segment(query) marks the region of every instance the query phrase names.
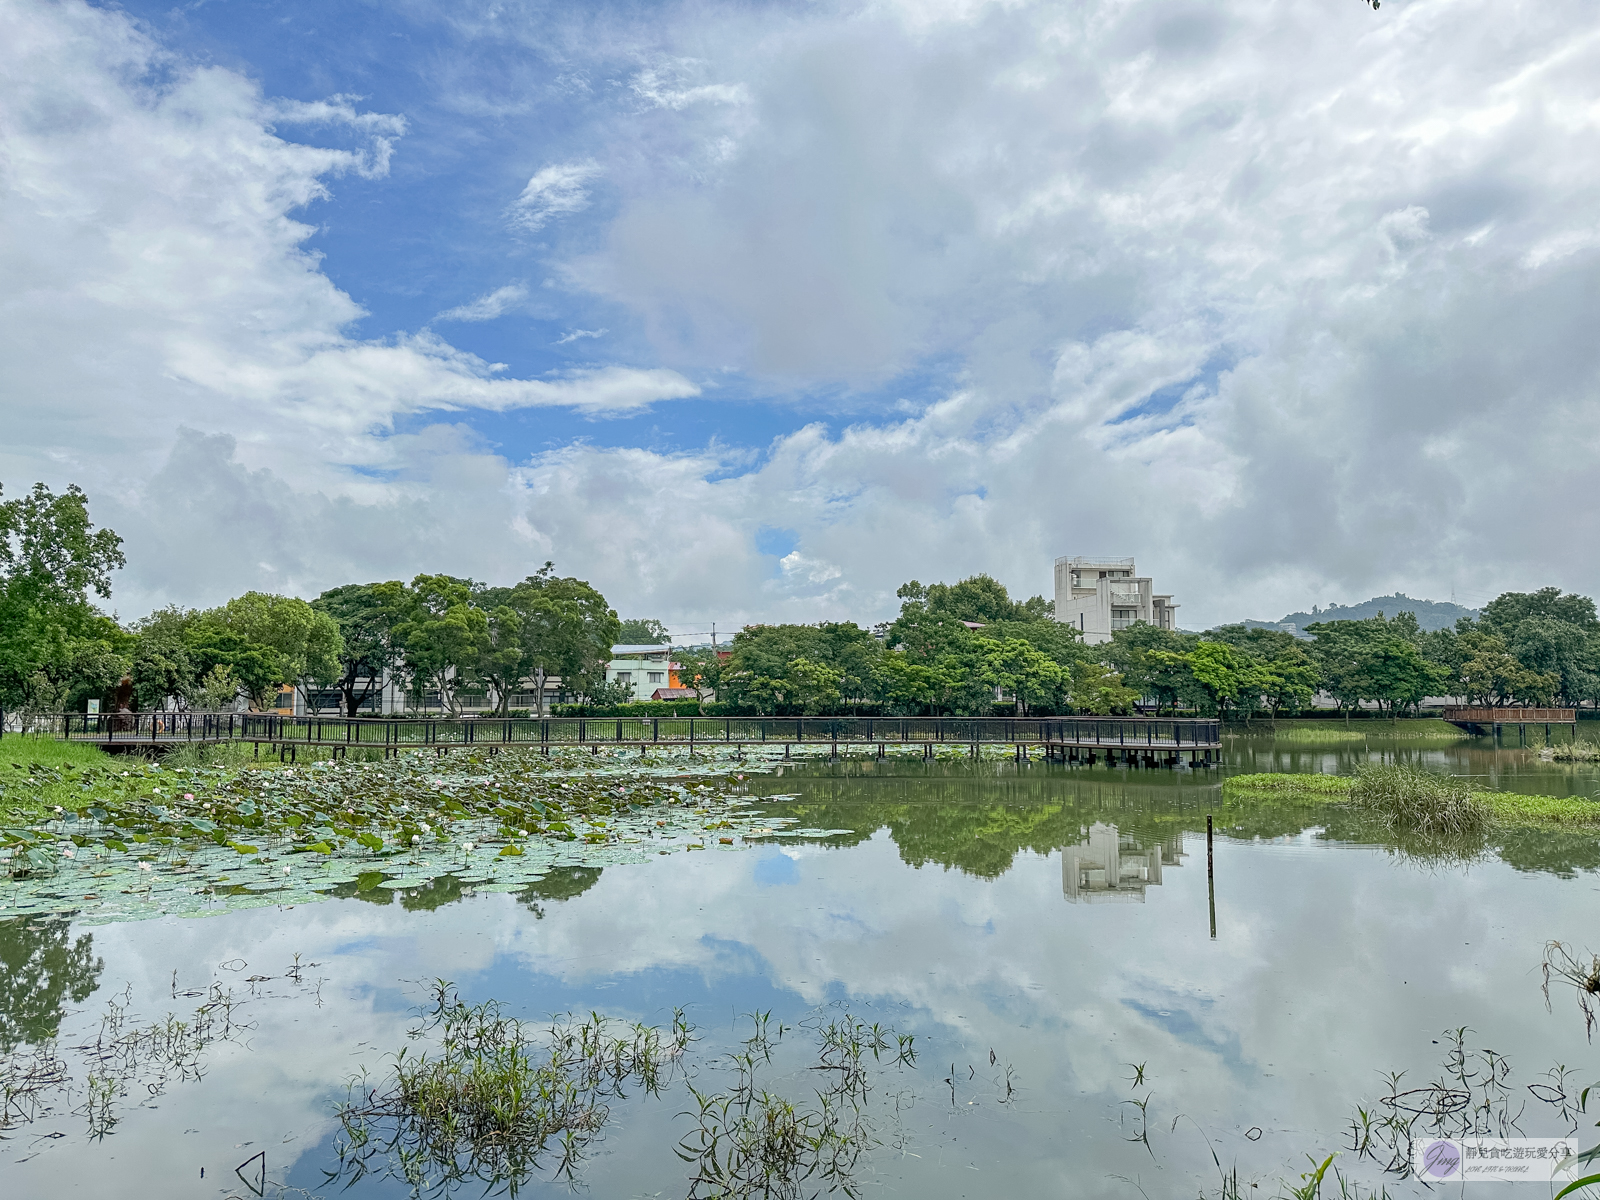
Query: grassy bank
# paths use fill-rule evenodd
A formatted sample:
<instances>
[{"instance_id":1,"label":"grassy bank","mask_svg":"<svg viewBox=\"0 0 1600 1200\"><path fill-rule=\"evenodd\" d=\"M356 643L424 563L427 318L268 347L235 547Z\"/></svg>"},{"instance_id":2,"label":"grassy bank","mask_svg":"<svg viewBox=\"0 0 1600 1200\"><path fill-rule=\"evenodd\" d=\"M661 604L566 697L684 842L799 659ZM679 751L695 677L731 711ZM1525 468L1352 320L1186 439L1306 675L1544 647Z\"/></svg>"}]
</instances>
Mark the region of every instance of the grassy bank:
<instances>
[{"instance_id":1,"label":"grassy bank","mask_svg":"<svg viewBox=\"0 0 1600 1200\"><path fill-rule=\"evenodd\" d=\"M1553 828L1600 828L1600 803L1579 797L1550 797L1477 789L1462 781L1409 769L1377 768L1367 770L1366 787L1357 790L1358 776L1274 773L1235 776L1223 781L1224 803L1267 801L1356 805L1381 814L1393 814L1398 822L1427 825L1442 818L1454 824L1478 825L1479 818L1470 814L1473 806L1482 806L1483 814L1495 825ZM1438 818L1431 814L1454 805L1456 817Z\"/></svg>"},{"instance_id":2,"label":"grassy bank","mask_svg":"<svg viewBox=\"0 0 1600 1200\"><path fill-rule=\"evenodd\" d=\"M1328 719L1310 720L1281 720L1259 719L1248 722L1230 722L1225 727L1225 736L1268 739L1278 742L1324 744L1398 740L1452 742L1471 736L1455 726L1436 718L1406 718L1396 721L1368 719L1345 722Z\"/></svg>"}]
</instances>

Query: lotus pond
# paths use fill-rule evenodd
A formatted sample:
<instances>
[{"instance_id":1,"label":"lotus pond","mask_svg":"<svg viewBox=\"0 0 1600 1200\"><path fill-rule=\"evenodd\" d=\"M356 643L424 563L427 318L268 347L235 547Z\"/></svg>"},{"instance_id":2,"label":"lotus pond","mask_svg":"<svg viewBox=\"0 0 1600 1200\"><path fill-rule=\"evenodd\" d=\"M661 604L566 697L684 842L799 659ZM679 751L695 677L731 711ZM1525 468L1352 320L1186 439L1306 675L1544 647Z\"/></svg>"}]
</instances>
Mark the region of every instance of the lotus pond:
<instances>
[{"instance_id":1,"label":"lotus pond","mask_svg":"<svg viewBox=\"0 0 1600 1200\"><path fill-rule=\"evenodd\" d=\"M7 1197L554 1195L625 1197L900 1195L918 1197L1424 1195L1400 1167L1407 1136L1457 1130L1600 1141L1600 1052L1589 1042L1591 948L1600 949L1600 831L1584 818L1600 787L1600 763L1466 739L1305 734L1231 738L1222 770L1164 771L957 759L807 760L626 754L436 756L263 767L48 761L11 737L0 743L0 905L0 1188ZM1467 838L1418 835L1351 803L1344 778L1375 762L1415 768L1502 798ZM1554 1194L1552 1185L1473 1184L1483 1196ZM1252 786L1259 775L1306 777L1305 786ZM1206 818L1216 829L1208 888Z\"/></svg>"}]
</instances>

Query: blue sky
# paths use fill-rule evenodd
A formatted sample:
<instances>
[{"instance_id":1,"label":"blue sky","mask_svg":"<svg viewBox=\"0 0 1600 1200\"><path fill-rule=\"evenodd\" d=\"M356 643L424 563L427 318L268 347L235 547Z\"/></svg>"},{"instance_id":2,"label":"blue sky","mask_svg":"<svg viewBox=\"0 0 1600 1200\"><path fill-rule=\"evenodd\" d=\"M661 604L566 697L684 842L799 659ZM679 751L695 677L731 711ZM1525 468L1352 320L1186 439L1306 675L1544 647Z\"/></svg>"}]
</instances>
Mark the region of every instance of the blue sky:
<instances>
[{"instance_id":1,"label":"blue sky","mask_svg":"<svg viewBox=\"0 0 1600 1200\"><path fill-rule=\"evenodd\" d=\"M1058 554L1134 554L1193 627L1387 593L1489 596L1506 587L1600 588L1600 570L1568 549L1593 519L1581 510L1531 528L1503 497L1587 494L1598 366L1590 325L1600 244L1594 219L1600 14L1580 3L1395 0L1376 13L1357 0L1140 0L1073 5L979 0L624 5L259 3L89 5L79 0L0 0L4 351L0 484L82 483L130 553L114 602L126 617L163 603L210 604L252 587L308 595L343 582L440 570L506 582L544 562L595 581L624 613L682 623L885 618L899 583L989 571L1021 595L1047 591Z\"/></svg>"}]
</instances>

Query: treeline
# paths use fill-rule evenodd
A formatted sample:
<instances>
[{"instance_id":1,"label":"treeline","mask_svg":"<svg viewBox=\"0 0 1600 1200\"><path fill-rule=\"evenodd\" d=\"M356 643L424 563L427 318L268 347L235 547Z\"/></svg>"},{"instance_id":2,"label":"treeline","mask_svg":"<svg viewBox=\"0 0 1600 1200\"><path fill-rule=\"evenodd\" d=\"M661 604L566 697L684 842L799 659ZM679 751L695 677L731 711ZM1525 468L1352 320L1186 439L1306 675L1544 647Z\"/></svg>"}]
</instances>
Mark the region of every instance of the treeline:
<instances>
[{"instance_id":1,"label":"treeline","mask_svg":"<svg viewBox=\"0 0 1600 1200\"><path fill-rule=\"evenodd\" d=\"M121 701L141 710L167 706L224 709L245 698L253 708L271 707L280 688L291 685L305 696L337 690L343 711L354 716L385 680L396 677L411 694L436 693L439 707L457 714L463 693L495 694L502 713L525 680L536 680L537 705L542 707L545 677L560 677L563 689L608 703L624 696L605 682L605 667L622 625L599 592L584 581L556 576L551 563L511 587L498 587L446 575L418 575L412 580L338 586L312 600L250 592L208 611L168 607L125 627L98 609L90 595L108 596L110 573L124 564L120 537L89 522L86 495L75 486L59 497L40 484L28 496L0 503L0 707L28 712L82 711L93 698L109 711Z\"/></svg>"},{"instance_id":2,"label":"treeline","mask_svg":"<svg viewBox=\"0 0 1600 1200\"><path fill-rule=\"evenodd\" d=\"M681 682L717 692L721 711L784 714L850 712L975 715L993 712L1119 714L1141 707L1227 717L1300 712L1322 691L1347 711L1371 704L1392 715L1415 709L1427 696L1453 696L1481 705L1600 705L1600 625L1593 600L1551 588L1528 594L1506 593L1451 630L1423 631L1412 614L1312 624L1308 641L1278 630L1224 626L1203 634L1166 631L1141 623L1114 633L1109 643L1086 646L1072 627L1058 623L1042 597L1014 603L1001 584L982 574L952 585L909 583L900 589L901 615L874 635L854 624L751 626L736 635L726 656L679 652Z\"/></svg>"},{"instance_id":3,"label":"treeline","mask_svg":"<svg viewBox=\"0 0 1600 1200\"><path fill-rule=\"evenodd\" d=\"M1423 631L1412 614L1314 623L1307 641L1278 630L1226 626L1196 635L1135 625L1088 647L1040 595L1018 602L994 579L980 574L953 584L905 584L898 618L870 630L850 622L747 626L724 648L679 648L677 679L720 712L760 714L1115 714L1141 707L1227 716L1300 711L1321 691L1346 710L1373 703L1389 714L1413 709L1427 696L1456 696L1483 705L1600 705L1600 624L1593 599L1552 589L1503 595L1452 629ZM209 611L170 607L123 627L91 600L109 595L111 572L124 564L120 537L90 524L86 495L75 486L58 497L39 484L27 496L0 503L0 706L38 712L82 711L90 698L109 708L126 697L135 707L227 707L241 697L266 708L280 688L293 685L309 700L337 690L343 711L355 716L386 678L450 713L460 713L464 695L492 696L501 714L531 680L535 711L542 712L547 678L592 711L622 704L632 689L606 683L605 668L614 643L666 642L667 629L655 620L619 621L601 594L583 580L555 576L552 563L508 588L445 575L333 588L312 600L250 592Z\"/></svg>"}]
</instances>

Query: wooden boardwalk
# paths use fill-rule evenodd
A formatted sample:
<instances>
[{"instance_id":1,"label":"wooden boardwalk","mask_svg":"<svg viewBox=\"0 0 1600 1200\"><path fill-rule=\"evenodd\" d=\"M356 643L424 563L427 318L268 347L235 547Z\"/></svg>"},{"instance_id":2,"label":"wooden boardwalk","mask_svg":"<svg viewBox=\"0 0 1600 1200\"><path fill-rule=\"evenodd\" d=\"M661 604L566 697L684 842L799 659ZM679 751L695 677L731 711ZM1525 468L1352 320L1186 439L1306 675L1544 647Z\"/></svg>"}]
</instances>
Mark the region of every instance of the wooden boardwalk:
<instances>
[{"instance_id":1,"label":"wooden boardwalk","mask_svg":"<svg viewBox=\"0 0 1600 1200\"><path fill-rule=\"evenodd\" d=\"M1526 745L1528 726L1543 726L1548 745L1553 726L1570 725L1576 738L1577 712L1573 708L1541 708L1481 706L1445 708L1441 715L1445 721L1476 735L1492 734L1499 741L1503 727L1513 727L1517 729L1521 744Z\"/></svg>"},{"instance_id":2,"label":"wooden boardwalk","mask_svg":"<svg viewBox=\"0 0 1600 1200\"><path fill-rule=\"evenodd\" d=\"M840 746L873 746L882 757L890 746L920 746L926 759L941 745L965 747L975 755L982 745L1010 745L1020 760L1036 752L1051 761L1156 766L1211 765L1221 748L1221 725L1217 720L1096 717L987 718L785 717L579 718L354 718L265 714L141 713L68 716L64 731L69 740L99 743L109 749L165 748L188 743L242 742L284 751L304 746L346 753L351 747L395 753L405 749L501 748L600 747L669 748L783 746L786 754L795 746L827 745L836 756Z\"/></svg>"}]
</instances>

